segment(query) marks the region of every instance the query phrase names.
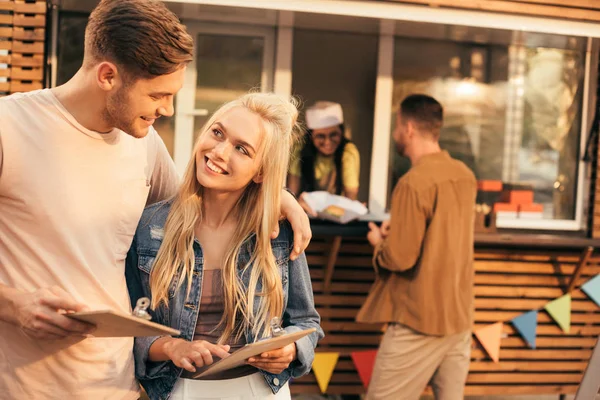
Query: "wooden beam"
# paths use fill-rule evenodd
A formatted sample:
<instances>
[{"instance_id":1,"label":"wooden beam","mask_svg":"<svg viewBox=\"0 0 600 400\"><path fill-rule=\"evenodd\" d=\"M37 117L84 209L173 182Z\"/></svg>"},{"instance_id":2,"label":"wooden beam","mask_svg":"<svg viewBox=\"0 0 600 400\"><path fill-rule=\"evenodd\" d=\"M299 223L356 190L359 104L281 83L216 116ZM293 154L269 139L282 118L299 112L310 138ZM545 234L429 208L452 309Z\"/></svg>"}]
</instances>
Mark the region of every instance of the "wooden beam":
<instances>
[{"instance_id":1,"label":"wooden beam","mask_svg":"<svg viewBox=\"0 0 600 400\"><path fill-rule=\"evenodd\" d=\"M25 55L16 53L12 54L12 58L10 64L14 66L39 67L44 65L43 55L39 54L35 55Z\"/></svg>"},{"instance_id":2,"label":"wooden beam","mask_svg":"<svg viewBox=\"0 0 600 400\"><path fill-rule=\"evenodd\" d=\"M13 39L17 40L32 41L45 41L45 29L43 28L28 29L21 27L16 27L13 31Z\"/></svg>"},{"instance_id":3,"label":"wooden beam","mask_svg":"<svg viewBox=\"0 0 600 400\"><path fill-rule=\"evenodd\" d=\"M14 4L14 13L33 14L45 14L47 9L46 2L44 1L39 1L32 3L27 3L23 1L16 0Z\"/></svg>"},{"instance_id":4,"label":"wooden beam","mask_svg":"<svg viewBox=\"0 0 600 400\"><path fill-rule=\"evenodd\" d=\"M400 0L391 0L400 3L406 3L419 4L438 7L443 7L507 13L528 15L588 21L600 21L600 11L596 11L581 9L549 5L523 4L502 0Z\"/></svg>"},{"instance_id":5,"label":"wooden beam","mask_svg":"<svg viewBox=\"0 0 600 400\"><path fill-rule=\"evenodd\" d=\"M18 80L41 81L43 78L43 68L29 68L25 69L22 67L13 67L11 73L11 78Z\"/></svg>"},{"instance_id":6,"label":"wooden beam","mask_svg":"<svg viewBox=\"0 0 600 400\"><path fill-rule=\"evenodd\" d=\"M9 14L0 14L0 24L12 25L13 23L13 16Z\"/></svg>"},{"instance_id":7,"label":"wooden beam","mask_svg":"<svg viewBox=\"0 0 600 400\"><path fill-rule=\"evenodd\" d=\"M14 53L37 54L44 54L44 42L36 42L30 43L22 41L13 40L13 46L12 50Z\"/></svg>"},{"instance_id":8,"label":"wooden beam","mask_svg":"<svg viewBox=\"0 0 600 400\"><path fill-rule=\"evenodd\" d=\"M40 82L24 82L11 80L10 85L10 91L11 93L22 92L26 92L34 90L42 89L43 87L42 83Z\"/></svg>"},{"instance_id":9,"label":"wooden beam","mask_svg":"<svg viewBox=\"0 0 600 400\"><path fill-rule=\"evenodd\" d=\"M0 27L0 38L12 38L13 34L13 28L11 27Z\"/></svg>"},{"instance_id":10,"label":"wooden beam","mask_svg":"<svg viewBox=\"0 0 600 400\"><path fill-rule=\"evenodd\" d=\"M521 3L528 3L548 5L564 6L565 7L579 8L600 9L600 3L596 0L513 0Z\"/></svg>"},{"instance_id":11,"label":"wooden beam","mask_svg":"<svg viewBox=\"0 0 600 400\"><path fill-rule=\"evenodd\" d=\"M330 290L330 287L338 255L340 247L342 240L342 236L334 236L332 242L327 261L325 273L324 290L327 294Z\"/></svg>"},{"instance_id":12,"label":"wooden beam","mask_svg":"<svg viewBox=\"0 0 600 400\"><path fill-rule=\"evenodd\" d=\"M580 278L584 268L587 264L590 257L594 250L595 249L589 245L584 251L580 262L577 266L574 272L569 284L565 293L569 293L572 292Z\"/></svg>"},{"instance_id":13,"label":"wooden beam","mask_svg":"<svg viewBox=\"0 0 600 400\"><path fill-rule=\"evenodd\" d=\"M10 11L14 10L14 2L12 1L0 1L0 10L5 11Z\"/></svg>"},{"instance_id":14,"label":"wooden beam","mask_svg":"<svg viewBox=\"0 0 600 400\"><path fill-rule=\"evenodd\" d=\"M25 14L14 14L13 21L13 26L32 27L45 27L46 21L46 15L41 15L29 16Z\"/></svg>"}]
</instances>

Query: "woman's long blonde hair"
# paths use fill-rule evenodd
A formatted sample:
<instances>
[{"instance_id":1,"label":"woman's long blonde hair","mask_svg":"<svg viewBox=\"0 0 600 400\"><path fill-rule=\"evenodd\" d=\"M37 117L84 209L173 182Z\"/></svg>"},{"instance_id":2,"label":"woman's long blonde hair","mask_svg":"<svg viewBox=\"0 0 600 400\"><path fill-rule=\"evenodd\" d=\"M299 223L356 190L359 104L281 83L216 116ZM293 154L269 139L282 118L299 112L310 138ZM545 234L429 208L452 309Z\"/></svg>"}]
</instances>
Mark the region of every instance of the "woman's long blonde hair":
<instances>
[{"instance_id":1,"label":"woman's long blonde hair","mask_svg":"<svg viewBox=\"0 0 600 400\"><path fill-rule=\"evenodd\" d=\"M226 253L222 272L224 293L224 312L220 325L224 329L218 343L223 343L233 336L238 340L248 327L258 336L261 331L263 337L270 334L269 323L272 317L280 317L283 311L283 290L280 276L272 250L270 236L279 222L281 194L287 171L291 148L299 131L297 124L297 102L293 99L269 93L250 93L224 105L214 113L204 126L200 136L204 135L220 117L233 108L243 107L261 117L264 133L258 153L262 156L258 173L262 176L262 183L250 182L232 211L239 222ZM194 154L187 167L182 184L174 199L164 230L164 238L150 276L153 309L162 304L168 306L170 287L176 274L180 271L180 277L177 282L177 290L187 278L187 293L190 294L195 258L193 249L195 225L203 221L203 189L196 177L197 164L195 155L198 151L199 137L194 147ZM251 252L250 261L243 268L253 265L248 288L239 277L238 258L242 245L252 234L256 234L256 246ZM252 309L254 296L260 296L260 305L257 310ZM262 282L262 289L257 293L256 286Z\"/></svg>"}]
</instances>

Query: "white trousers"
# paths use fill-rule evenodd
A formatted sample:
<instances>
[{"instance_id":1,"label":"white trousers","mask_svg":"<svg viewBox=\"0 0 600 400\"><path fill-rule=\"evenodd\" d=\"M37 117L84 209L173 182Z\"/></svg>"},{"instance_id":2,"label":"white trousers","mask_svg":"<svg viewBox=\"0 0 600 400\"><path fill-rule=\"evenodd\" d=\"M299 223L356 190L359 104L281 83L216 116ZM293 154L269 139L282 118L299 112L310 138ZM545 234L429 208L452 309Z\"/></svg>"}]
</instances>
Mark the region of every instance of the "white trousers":
<instances>
[{"instance_id":1,"label":"white trousers","mask_svg":"<svg viewBox=\"0 0 600 400\"><path fill-rule=\"evenodd\" d=\"M196 380L180 378L176 384L170 400L291 400L290 390L287 383L279 390L277 394L273 394L271 390L260 373L256 373L248 376L233 379L219 380Z\"/></svg>"}]
</instances>

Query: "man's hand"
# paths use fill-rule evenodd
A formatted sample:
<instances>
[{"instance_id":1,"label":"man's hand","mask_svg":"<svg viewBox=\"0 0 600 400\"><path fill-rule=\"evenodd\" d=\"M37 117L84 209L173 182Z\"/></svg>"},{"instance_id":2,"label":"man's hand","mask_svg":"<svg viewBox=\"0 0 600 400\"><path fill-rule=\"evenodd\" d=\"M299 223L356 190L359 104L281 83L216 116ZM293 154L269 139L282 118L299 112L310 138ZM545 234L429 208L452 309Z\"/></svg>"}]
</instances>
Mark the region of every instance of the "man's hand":
<instances>
[{"instance_id":1,"label":"man's hand","mask_svg":"<svg viewBox=\"0 0 600 400\"><path fill-rule=\"evenodd\" d=\"M8 307L11 309L9 321L20 328L26 335L33 339L50 340L62 339L71 336L83 336L92 332L96 326L68 318L65 313L86 310L86 306L74 300L69 294L59 287L55 287L40 289L32 293L28 293L12 289Z\"/></svg>"},{"instance_id":2,"label":"man's hand","mask_svg":"<svg viewBox=\"0 0 600 400\"><path fill-rule=\"evenodd\" d=\"M295 260L306 248L310 242L312 235L310 227L310 222L306 214L293 195L284 190L281 197L281 209L282 217L288 220L292 227L294 235L294 242L293 249L290 255L290 260ZM271 238L276 238L279 234L279 230L278 226L273 233Z\"/></svg>"},{"instance_id":3,"label":"man's hand","mask_svg":"<svg viewBox=\"0 0 600 400\"><path fill-rule=\"evenodd\" d=\"M369 222L368 227L369 225L369 231L367 235L367 238L370 244L374 247L375 247L384 240L384 235L383 237L382 229L372 222Z\"/></svg>"},{"instance_id":4,"label":"man's hand","mask_svg":"<svg viewBox=\"0 0 600 400\"><path fill-rule=\"evenodd\" d=\"M296 343L292 343L279 349L263 353L258 357L252 357L247 360L247 363L259 369L275 374L279 374L288 368L289 364L296 359L297 354Z\"/></svg>"},{"instance_id":5,"label":"man's hand","mask_svg":"<svg viewBox=\"0 0 600 400\"><path fill-rule=\"evenodd\" d=\"M382 236L384 239L388 237L390 230L390 219L383 221L380 227L381 232Z\"/></svg>"},{"instance_id":6,"label":"man's hand","mask_svg":"<svg viewBox=\"0 0 600 400\"><path fill-rule=\"evenodd\" d=\"M229 356L230 345L220 345L201 340L191 342L183 339L170 338L163 343L164 352L171 361L178 367L191 372L196 372L196 367L199 368L213 363L213 355L222 359Z\"/></svg>"},{"instance_id":7,"label":"man's hand","mask_svg":"<svg viewBox=\"0 0 600 400\"><path fill-rule=\"evenodd\" d=\"M306 192L304 192L300 194L299 199L298 201L300 205L307 214L313 217L317 217L317 213L312 208L305 200L305 198Z\"/></svg>"}]
</instances>

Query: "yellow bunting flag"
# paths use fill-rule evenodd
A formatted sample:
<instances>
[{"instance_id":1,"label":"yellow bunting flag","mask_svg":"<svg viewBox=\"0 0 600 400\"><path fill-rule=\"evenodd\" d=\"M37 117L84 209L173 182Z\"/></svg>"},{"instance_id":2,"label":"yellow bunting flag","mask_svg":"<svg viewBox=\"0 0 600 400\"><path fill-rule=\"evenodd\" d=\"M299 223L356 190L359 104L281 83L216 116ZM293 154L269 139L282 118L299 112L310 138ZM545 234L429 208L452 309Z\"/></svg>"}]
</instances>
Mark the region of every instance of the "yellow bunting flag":
<instances>
[{"instance_id":1,"label":"yellow bunting flag","mask_svg":"<svg viewBox=\"0 0 600 400\"><path fill-rule=\"evenodd\" d=\"M498 362L499 360L500 345L501 341L503 326L503 322L498 322L479 329L474 332L477 338L486 351L493 360L494 362Z\"/></svg>"},{"instance_id":2,"label":"yellow bunting flag","mask_svg":"<svg viewBox=\"0 0 600 400\"><path fill-rule=\"evenodd\" d=\"M334 370L338 361L339 353L329 352L317 352L315 356L312 368L322 393L326 392Z\"/></svg>"},{"instance_id":3,"label":"yellow bunting flag","mask_svg":"<svg viewBox=\"0 0 600 400\"><path fill-rule=\"evenodd\" d=\"M566 294L546 304L545 309L561 328L565 333L569 333L570 329L571 319L571 294Z\"/></svg>"}]
</instances>

